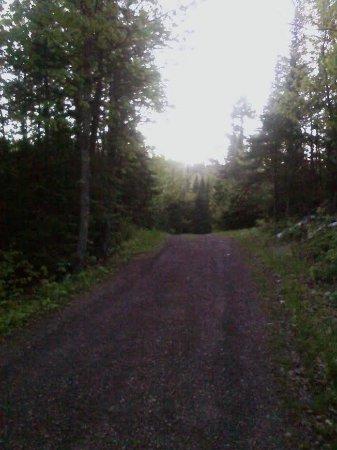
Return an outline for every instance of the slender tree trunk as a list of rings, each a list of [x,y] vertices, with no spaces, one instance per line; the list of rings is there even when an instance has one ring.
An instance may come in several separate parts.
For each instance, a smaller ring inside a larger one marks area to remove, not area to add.
[[[26,142],[28,141],[28,137],[27,120],[27,108],[25,104],[22,107],[20,112],[21,114],[20,123],[20,127],[22,138],[23,141]],[[24,81],[23,82],[25,86],[26,82],[26,76],[24,73],[23,78],[23,80],[21,80],[21,78],[19,75],[19,81],[20,81]]]
[[[116,124],[115,126],[115,119],[110,116],[109,114],[107,124],[108,128],[104,140],[105,145],[104,158],[106,158],[106,164],[109,172],[105,175],[110,179],[113,180],[115,176],[116,150],[114,144]],[[112,236],[111,237],[112,230],[111,221],[108,214],[107,213],[104,225],[104,234],[102,246],[102,251],[104,256],[108,255],[111,244]],[[113,76],[109,84],[108,97],[109,95],[109,103],[111,108],[117,108],[115,97],[115,89],[116,77]],[[106,189],[104,192],[103,201],[105,212],[111,211],[111,185],[110,190]]]
[[[100,121],[100,110],[102,102],[103,81],[101,77],[97,82],[96,85],[94,97],[92,104],[92,117],[90,137],[90,151],[91,157],[95,153],[96,149],[97,139],[97,135],[99,127]]]
[[[309,141],[310,149],[310,167],[313,179],[314,179],[315,173],[315,158],[314,147],[314,143],[313,126],[311,122],[310,125],[310,138],[309,136],[310,143]]]
[[[91,52],[91,39],[87,38],[84,43],[83,66],[82,72],[83,84],[79,100],[79,117],[80,121],[79,128],[79,143],[81,162],[80,198],[80,222],[77,249],[77,253],[78,267],[81,268],[84,264],[86,257],[89,231],[90,209],[90,176],[91,172],[90,167],[90,135],[92,119],[91,108],[91,92],[92,84],[90,60]]]
[[[21,129],[22,140],[25,142],[29,141],[28,140],[28,135],[27,128],[26,117],[23,112],[22,114],[21,123],[20,125]]]
[[[336,114],[333,102],[331,88],[329,81],[329,78],[325,60],[326,54],[326,48],[329,38],[328,30],[325,30],[321,50],[321,72],[323,76],[326,106],[330,122],[328,130],[326,145],[326,156],[327,161],[326,165],[327,171],[327,179],[326,184],[329,203],[329,213],[335,213],[337,208],[337,132],[335,122],[336,124]]]
[[[278,167],[277,154],[277,150],[276,148],[272,150],[273,180],[273,209],[274,221],[276,225],[276,223],[279,217],[279,201],[278,180]]]
[[[80,267],[83,266],[86,255],[89,229],[90,207],[90,143],[89,139],[90,135],[90,115],[88,104],[83,106],[82,117],[82,127],[80,139],[81,170],[80,191],[80,224],[77,251],[78,263]]]
[[[3,139],[6,139],[6,133],[5,129],[6,121],[5,117],[4,117],[2,109],[0,109],[0,117],[1,127],[1,131]]]
[[[43,78],[44,101],[43,114],[44,128],[45,138],[46,150],[49,150],[50,138],[50,110],[48,104],[48,103],[50,99],[50,90],[49,79],[47,74],[45,74]]]

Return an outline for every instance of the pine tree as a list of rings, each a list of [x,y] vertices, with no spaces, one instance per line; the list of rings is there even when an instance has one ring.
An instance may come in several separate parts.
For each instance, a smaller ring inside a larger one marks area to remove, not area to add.
[[[195,201],[194,216],[194,232],[198,234],[206,234],[212,232],[211,216],[210,212],[209,195],[209,189],[203,177],[200,182],[198,191],[196,197]]]

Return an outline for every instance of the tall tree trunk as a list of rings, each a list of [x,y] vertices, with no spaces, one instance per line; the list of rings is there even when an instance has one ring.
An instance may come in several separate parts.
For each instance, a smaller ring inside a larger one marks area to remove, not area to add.
[[[326,57],[327,47],[329,36],[328,30],[325,30],[324,33],[320,57],[321,67],[320,67],[323,78],[325,94],[325,99],[326,107],[329,119],[329,125],[327,129],[326,150],[326,161],[327,176],[326,185],[329,203],[329,213],[335,213],[337,209],[337,133],[337,128],[336,124],[337,118],[334,105],[325,58]]]
[[[43,118],[44,128],[45,140],[46,150],[49,150],[50,144],[50,111],[48,103],[50,100],[50,90],[49,79],[47,74],[45,74],[43,78],[44,101],[43,112]]]
[[[100,110],[102,102],[103,79],[101,77],[96,84],[94,97],[92,103],[92,117],[90,137],[90,151],[91,157],[95,153],[97,141],[97,135],[99,127],[100,121]]]
[[[90,207],[90,126],[91,122],[90,117],[90,111],[88,99],[82,107],[81,115],[82,119],[82,128],[80,136],[81,173],[80,188],[80,223],[78,239],[77,252],[78,263],[79,267],[82,267],[84,263],[86,255],[89,229]]]
[[[104,158],[106,158],[106,165],[108,169],[107,177],[114,179],[116,166],[114,141],[115,137],[115,120],[109,113],[107,124],[108,129],[104,137]],[[108,255],[111,244],[112,236],[112,224],[108,214],[106,214],[104,226],[104,232],[102,246],[102,251],[104,256]],[[115,99],[115,76],[112,76],[110,81],[108,90],[109,102],[111,108],[118,108]],[[111,195],[112,193],[110,185],[110,190],[106,189],[103,195],[103,201],[105,212],[111,211]]]
[[[1,132],[3,139],[6,139],[6,132],[5,130],[6,120],[3,114],[3,110],[1,108],[0,110],[0,118],[1,128]]]
[[[92,119],[91,108],[91,94],[92,82],[90,62],[91,50],[91,44],[92,42],[90,38],[86,38],[84,45],[82,74],[83,80],[82,90],[80,94],[79,109],[79,143],[81,162],[80,198],[80,222],[77,249],[78,268],[83,267],[86,257],[89,231],[90,209],[90,135]]]
[[[277,147],[276,147],[274,148],[273,148],[271,153],[272,167],[272,171],[273,193],[273,212],[275,227],[279,217],[279,199],[278,178],[278,168]]]

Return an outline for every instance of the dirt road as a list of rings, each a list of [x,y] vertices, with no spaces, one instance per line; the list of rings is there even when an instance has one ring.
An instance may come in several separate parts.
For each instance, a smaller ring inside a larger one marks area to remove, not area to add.
[[[187,449],[253,449],[286,449],[282,441],[285,431],[278,405],[277,388],[273,380],[267,340],[267,320],[262,311],[258,295],[237,243],[226,238],[209,235],[197,237],[172,237],[160,254],[140,258],[122,269],[118,275],[89,295],[73,303],[66,309],[6,342],[0,350],[1,377],[0,381],[1,419],[6,431],[3,442],[7,449],[79,449]]]

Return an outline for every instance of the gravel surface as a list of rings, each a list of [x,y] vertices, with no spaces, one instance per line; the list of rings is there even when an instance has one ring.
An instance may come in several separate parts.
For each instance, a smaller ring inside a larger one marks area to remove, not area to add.
[[[227,238],[214,235],[194,237],[171,237],[163,250],[158,254],[139,258],[123,268],[118,275],[61,311],[7,340],[0,350],[0,394],[1,402],[0,423],[4,426],[3,443],[7,449],[101,449],[201,449],[250,449],[267,450],[287,448],[281,440],[286,431],[282,418],[267,339],[268,323],[238,244]]]

